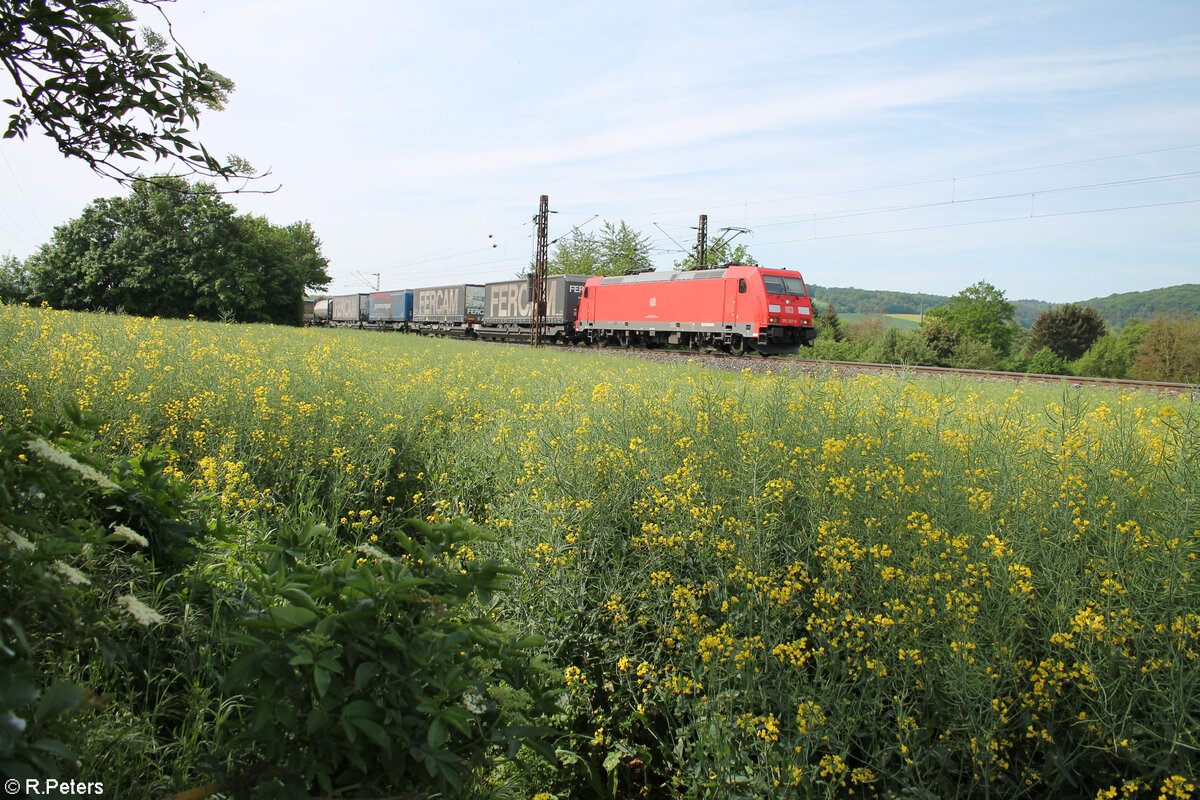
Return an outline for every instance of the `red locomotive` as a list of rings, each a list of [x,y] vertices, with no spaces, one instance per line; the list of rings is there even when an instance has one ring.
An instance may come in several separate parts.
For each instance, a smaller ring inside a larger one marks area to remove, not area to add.
[[[810,297],[800,272],[734,265],[718,269],[591,278],[586,281],[575,330],[593,344],[685,345],[696,349],[713,348],[740,354],[753,350],[765,354],[796,353],[802,345],[811,346],[816,336]]]

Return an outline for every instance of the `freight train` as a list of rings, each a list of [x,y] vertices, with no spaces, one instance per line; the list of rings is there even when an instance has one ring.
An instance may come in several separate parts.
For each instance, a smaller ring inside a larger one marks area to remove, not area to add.
[[[547,278],[543,333],[546,338],[561,342],[626,346],[677,346],[741,353],[754,351],[765,355],[798,352],[801,346],[811,346],[816,337],[810,295],[800,272],[740,265],[729,265],[713,269],[614,276],[553,275]],[[315,301],[308,323],[317,325],[385,329],[476,338],[531,339],[534,313],[530,280],[513,280],[485,284],[466,284],[338,296]]]

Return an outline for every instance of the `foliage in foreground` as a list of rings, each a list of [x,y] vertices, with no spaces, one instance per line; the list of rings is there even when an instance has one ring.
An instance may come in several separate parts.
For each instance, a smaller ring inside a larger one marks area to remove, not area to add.
[[[165,468],[229,515],[274,526],[305,519],[319,499],[339,542],[368,543],[417,507],[435,520],[466,514],[494,531],[494,541],[471,543],[476,561],[495,556],[523,571],[492,611],[505,625],[542,636],[568,687],[555,768],[523,760],[481,770],[480,795],[575,797],[900,797],[1175,798],[1194,793],[1200,733],[1200,589],[1195,576],[1200,547],[1200,419],[1189,397],[888,377],[731,375],[627,360],[335,331],[296,331],[93,317],[14,308],[0,317],[0,336],[14,370],[0,390],[0,412],[7,421],[44,411],[59,399],[74,399],[113,420],[100,434],[105,447],[124,453],[159,444],[173,448]]]
[[[547,671],[528,651],[538,640],[518,639],[491,619],[487,610],[513,570],[470,555],[479,533],[459,525],[414,523],[410,534],[397,527],[352,548],[322,526],[282,527],[275,532],[197,523],[200,510],[180,483],[166,478],[162,451],[144,451],[110,473],[89,453],[89,437],[44,427],[38,436],[7,424],[0,428],[0,651],[0,772],[7,778],[74,778],[103,784],[107,796],[156,797],[200,784],[199,796],[231,791],[241,796],[289,798],[351,790],[359,796],[456,791],[485,758],[514,754],[525,743],[549,752],[537,737],[548,731],[524,722],[554,708],[541,686]]]

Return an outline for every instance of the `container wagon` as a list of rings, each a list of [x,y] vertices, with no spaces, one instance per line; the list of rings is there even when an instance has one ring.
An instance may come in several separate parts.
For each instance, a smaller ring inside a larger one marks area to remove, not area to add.
[[[392,329],[401,330],[406,328],[412,319],[413,307],[413,290],[394,290],[393,291],[375,292],[369,296],[368,322],[370,326],[385,329]]]
[[[514,280],[487,284],[484,288],[484,307],[482,319],[475,327],[475,335],[486,338],[505,338],[514,339],[531,338],[533,318],[532,288],[529,280]],[[544,334],[551,338],[567,341],[576,339],[575,324],[583,289],[588,277],[580,275],[552,275],[546,279],[546,305],[544,315]]]
[[[484,285],[461,285],[422,288],[413,290],[413,308],[411,328],[419,332],[461,336],[472,335],[474,326],[482,319],[484,304]]]
[[[331,297],[330,302],[331,309],[330,316],[330,324],[342,327],[362,327],[369,317],[369,303],[370,295],[361,293]]]
[[[331,300],[327,298],[315,300],[313,311],[313,320],[311,324],[315,325],[326,326],[330,324],[332,307]]]

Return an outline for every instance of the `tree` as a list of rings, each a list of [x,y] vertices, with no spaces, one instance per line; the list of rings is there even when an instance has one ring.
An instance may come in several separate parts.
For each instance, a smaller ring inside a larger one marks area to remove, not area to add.
[[[244,215],[233,218],[236,229],[235,245],[232,249],[231,260],[236,266],[237,273],[252,283],[254,290],[247,293],[248,300],[255,304],[246,310],[254,316],[247,317],[293,324],[301,323],[303,314],[302,301],[308,289],[322,287],[330,281],[326,271],[327,261],[320,253],[320,241],[308,222],[298,222],[282,227],[273,225],[264,217]]]
[[[248,177],[254,170],[234,155],[223,165],[191,136],[202,107],[220,109],[235,84],[202,62],[193,61],[172,35],[173,52],[165,39],[147,27],[135,32],[135,18],[125,3],[106,0],[0,0],[0,61],[14,82],[15,96],[4,100],[13,109],[3,138],[26,138],[31,128],[38,129],[54,140],[64,156],[82,159],[97,173],[126,184],[141,172],[127,161],[168,161],[185,168],[188,174],[225,178]],[[154,9],[166,19],[162,7],[167,0],[132,0]]]
[[[750,255],[743,244],[734,245],[730,242],[718,239],[707,248],[703,268],[713,268],[729,264],[758,266],[759,262]],[[676,269],[687,270],[697,269],[696,260],[696,254],[692,252],[674,264]]]
[[[1130,375],[1135,379],[1161,381],[1194,382],[1200,381],[1200,320],[1189,320],[1178,317],[1170,318],[1158,317],[1148,322],[1136,352]]]
[[[821,336],[827,337],[838,342],[842,341],[846,338],[842,326],[841,321],[834,308],[833,303],[828,303],[824,311],[817,315],[814,320],[815,325],[818,329]]]
[[[548,264],[548,274],[603,275],[600,269],[599,240],[594,236],[577,228],[558,240]]]
[[[590,234],[576,229],[558,241],[548,263],[548,274],[609,275],[620,275],[635,270],[653,270],[650,256],[651,248],[649,240],[622,221],[617,227],[606,221],[600,234]]]
[[[645,271],[654,269],[650,258],[651,244],[648,238],[629,227],[625,222],[621,221],[618,227],[606,221],[599,236],[600,254],[600,270],[607,275],[619,275],[634,271]]]
[[[29,290],[29,275],[21,261],[11,254],[0,256],[0,303],[20,303],[28,300]]]
[[[79,217],[56,229],[53,238],[27,261],[32,299],[65,309],[123,311],[130,314],[180,317],[192,314],[202,319],[234,319],[247,322],[299,323],[304,290],[328,284],[327,261],[320,253],[320,243],[306,222],[280,228],[257,216],[235,216],[236,209],[224,201],[210,184],[191,184],[177,176],[135,180],[129,196],[95,200]]]
[[[1066,362],[1063,358],[1048,347],[1041,347],[1029,360],[1025,371],[1032,374],[1055,375],[1069,375],[1070,371]]]
[[[1132,355],[1126,343],[1116,335],[1106,334],[1098,339],[1085,354],[1071,365],[1073,373],[1080,376],[1086,376],[1122,379],[1127,377],[1132,363]]]
[[[1126,322],[1120,331],[1118,337],[1122,344],[1128,349],[1131,354],[1136,352],[1147,329],[1147,324],[1141,319],[1137,317],[1133,317]]]
[[[983,340],[965,337],[959,342],[946,365],[962,369],[993,370],[1000,369],[1003,365],[1003,359],[993,346]]]
[[[1025,351],[1027,358],[1047,347],[1053,354],[1066,361],[1072,361],[1081,357],[1106,331],[1105,323],[1096,310],[1089,306],[1067,304],[1056,308],[1051,307],[1038,316],[1032,327]]]
[[[890,326],[865,349],[862,357],[866,362],[877,363],[919,365],[931,364],[935,360],[936,356],[918,330],[903,331],[896,326]]]
[[[963,336],[987,344],[1002,357],[1009,352],[1015,331],[1015,305],[1006,299],[1004,293],[985,281],[980,281],[947,300],[947,304],[930,309],[926,312],[923,324],[939,319],[954,328]]]
[[[960,342],[960,336],[957,328],[943,320],[935,317],[922,321],[920,331],[935,358],[934,364],[943,366],[947,365],[954,356]]]

